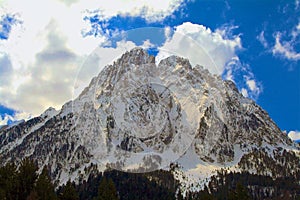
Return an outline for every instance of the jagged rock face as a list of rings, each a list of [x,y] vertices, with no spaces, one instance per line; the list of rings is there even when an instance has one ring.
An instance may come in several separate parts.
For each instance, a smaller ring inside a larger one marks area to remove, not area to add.
[[[168,166],[172,162],[178,162],[184,169],[187,161],[197,160],[202,163],[226,166],[237,165],[238,169],[253,170],[258,174],[257,166],[248,164],[254,159],[257,152],[268,152],[263,154],[279,166],[285,166],[288,162],[282,162],[279,158],[288,154],[294,158],[293,164],[288,164],[292,172],[298,169],[299,159],[296,154],[288,151],[298,152],[299,148],[284,134],[261,108],[252,101],[242,96],[231,81],[224,81],[219,77],[211,75],[208,71],[199,66],[192,67],[188,60],[174,56],[164,59],[156,66],[155,58],[140,48],[136,48],[125,54],[112,65],[106,66],[100,74],[92,80],[89,86],[82,92],[78,98],[65,104],[59,112],[50,109],[38,117],[11,127],[1,127],[0,132],[0,157],[1,165],[11,160],[18,163],[22,158],[27,157],[35,159],[41,167],[50,164],[52,176],[61,183],[84,172],[91,163],[98,165],[101,171],[108,166],[123,170],[130,170],[138,172],[145,172]]]
[[[292,145],[292,142],[285,136],[264,111],[253,102],[240,95],[235,88],[231,89],[233,87],[231,82],[226,81],[217,87],[208,87],[207,95],[211,98],[213,98],[206,110],[204,116],[201,118],[197,136],[194,143],[195,149],[197,153],[202,159],[206,161],[223,163],[233,161],[235,156],[235,146],[243,151],[247,152],[253,148],[261,147],[267,144],[270,145],[275,146],[279,144]]]

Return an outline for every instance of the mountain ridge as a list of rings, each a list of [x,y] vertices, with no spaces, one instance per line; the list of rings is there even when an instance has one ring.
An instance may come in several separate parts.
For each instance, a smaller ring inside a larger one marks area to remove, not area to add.
[[[213,75],[198,65],[192,67],[187,59],[173,56],[161,60],[159,64],[155,65],[155,58],[139,47],[124,54],[111,65],[106,66],[90,83],[76,99],[68,102],[58,111],[51,108],[39,116],[11,127],[0,127],[0,166],[10,161],[20,163],[23,158],[28,157],[36,160],[41,169],[45,165],[51,166],[51,175],[57,183],[64,184],[68,179],[76,180],[80,177],[87,177],[89,173],[88,169],[91,164],[96,165],[100,171],[110,168],[114,168],[118,170],[138,172],[147,172],[162,168],[170,170],[170,164],[176,163],[177,167],[173,170],[174,177],[181,181],[183,188],[196,190],[202,188],[212,175],[216,174],[217,170],[224,169],[231,171],[248,171],[255,174],[267,174],[273,177],[283,177],[287,175],[292,175],[299,171],[300,158],[299,145],[295,144],[281,131],[264,110],[253,101],[242,96],[238,91],[234,83],[230,81],[223,81],[220,77]],[[277,167],[285,167],[282,171],[278,172]]]

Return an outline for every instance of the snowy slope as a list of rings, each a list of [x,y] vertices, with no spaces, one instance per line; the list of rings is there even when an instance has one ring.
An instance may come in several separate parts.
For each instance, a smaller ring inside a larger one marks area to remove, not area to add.
[[[196,190],[202,187],[217,170],[223,168],[236,171],[247,170],[257,174],[262,173],[259,166],[263,165],[270,175],[277,176],[271,165],[264,160],[271,159],[274,165],[283,166],[289,174],[299,169],[299,146],[291,141],[276,125],[270,118],[267,113],[251,100],[244,97],[240,94],[233,83],[229,81],[224,81],[219,77],[211,74],[200,66],[191,66],[188,60],[173,56],[166,58],[156,65],[154,57],[149,55],[142,48],[136,48],[125,54],[111,65],[105,67],[98,76],[92,79],[89,85],[75,100],[68,102],[58,111],[49,109],[39,117],[10,127],[1,127],[0,132],[0,155],[1,165],[11,160],[18,162],[25,157],[36,159],[41,167],[50,164],[52,176],[60,183],[64,183],[69,179],[75,180],[87,176],[91,165],[97,165],[99,170],[104,170],[108,167],[126,171],[145,172],[163,168],[168,170],[171,163],[177,163],[178,167],[174,170],[174,176],[182,182],[184,187]],[[292,156],[295,162],[283,162],[281,158],[288,155]],[[259,153],[261,160],[255,159]]]

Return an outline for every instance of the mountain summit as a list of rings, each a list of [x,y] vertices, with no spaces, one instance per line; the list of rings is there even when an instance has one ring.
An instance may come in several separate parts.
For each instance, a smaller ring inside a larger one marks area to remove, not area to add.
[[[92,165],[96,165],[99,172],[109,168],[132,172],[147,172],[159,169],[173,170],[174,177],[182,182],[186,187],[191,187],[191,183],[196,183],[199,187],[218,170],[223,169],[236,172],[247,171],[255,174],[268,175],[272,177],[282,177],[299,173],[300,156],[298,145],[294,143],[279,129],[266,112],[253,101],[241,95],[233,82],[224,80],[198,65],[192,67],[187,59],[174,56],[161,60],[159,64],[155,65],[155,58],[140,48],[135,48],[124,54],[111,65],[106,66],[90,83],[77,98],[63,105],[60,111],[56,111],[52,108],[47,110],[40,116],[13,126],[5,126],[0,129],[0,166],[12,160],[18,164],[26,157],[36,160],[40,168],[47,165],[51,167],[51,176],[60,184],[64,183],[69,179],[76,180],[80,177],[86,177],[91,173],[87,169]]]

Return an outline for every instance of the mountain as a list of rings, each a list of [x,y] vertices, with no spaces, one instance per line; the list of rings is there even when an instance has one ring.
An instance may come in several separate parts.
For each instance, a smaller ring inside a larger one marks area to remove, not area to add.
[[[159,64],[155,64],[155,57],[148,55],[146,51],[140,48],[135,48],[124,54],[111,65],[106,66],[90,83],[77,98],[64,104],[59,112],[51,107],[38,117],[10,126],[0,127],[0,165],[10,162],[20,163],[26,156],[35,160],[41,169],[45,166],[50,166],[51,177],[59,184],[65,183],[70,179],[75,181],[81,178],[87,178],[91,171],[91,166],[97,166],[99,172],[109,168],[130,172],[143,173],[160,169],[171,170],[175,178],[181,182],[183,190],[198,191],[220,170],[225,170],[233,172],[248,172],[259,175],[266,175],[274,178],[294,176],[300,172],[300,149],[298,144],[294,143],[279,129],[266,112],[253,101],[241,95],[233,82],[224,80],[200,66],[191,66],[187,59],[174,56],[161,60]]]

